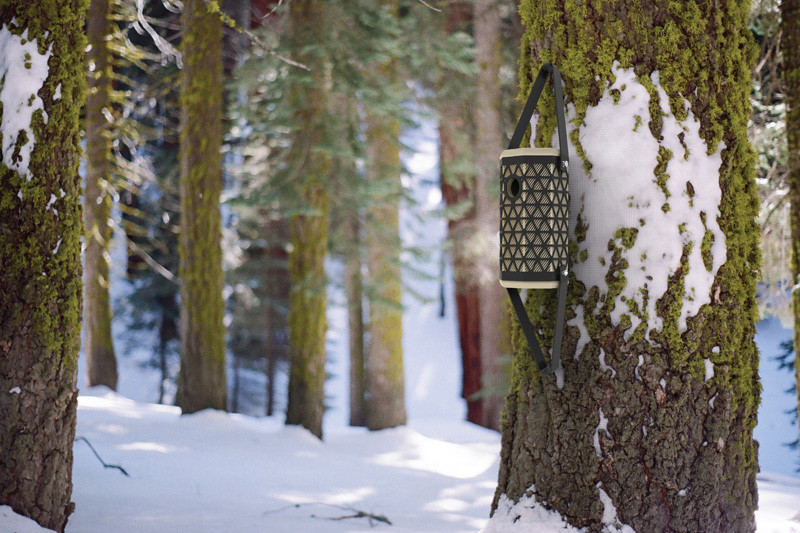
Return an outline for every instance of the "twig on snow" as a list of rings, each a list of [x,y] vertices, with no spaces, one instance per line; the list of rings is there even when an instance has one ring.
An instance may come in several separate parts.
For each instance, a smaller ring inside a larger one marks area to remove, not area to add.
[[[82,436],[75,437],[75,442],[83,440],[89,447],[96,457],[101,463],[105,468],[112,468],[120,470],[126,477],[131,477],[127,472],[122,466],[109,464],[105,463],[88,439]]]

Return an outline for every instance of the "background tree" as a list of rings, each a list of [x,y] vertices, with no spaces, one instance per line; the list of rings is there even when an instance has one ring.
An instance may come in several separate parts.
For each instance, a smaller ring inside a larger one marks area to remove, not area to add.
[[[331,158],[320,147],[325,145],[328,102],[325,90],[327,73],[330,67],[325,59],[323,51],[307,45],[312,42],[325,41],[327,29],[324,3],[317,0],[302,0],[291,3],[289,8],[290,42],[298,52],[296,59],[310,68],[310,72],[289,86],[289,98],[295,104],[293,122],[295,128],[289,155],[289,163],[300,186],[300,195],[307,207],[306,211],[291,218],[290,233],[289,273],[292,286],[289,303],[289,387],[286,423],[305,427],[313,434],[321,438],[324,407],[325,360],[326,302],[324,261],[328,247],[329,213],[329,195],[325,184],[331,169]]]
[[[402,286],[400,256],[401,246],[399,232],[399,205],[402,195],[400,153],[400,124],[398,119],[390,115],[381,114],[379,110],[370,110],[366,118],[366,148],[367,182],[373,185],[374,200],[366,214],[365,228],[366,264],[368,275],[367,285],[370,296],[368,334],[365,357],[366,381],[366,425],[372,431],[406,424],[405,385],[402,354]],[[374,63],[374,74],[391,82],[396,82],[398,73],[394,58],[390,56],[385,61]],[[381,3],[387,8],[390,17],[398,15],[398,1],[388,0]],[[377,182],[383,186],[374,187]]]
[[[642,3],[623,1],[545,4],[524,1],[519,8],[526,28],[521,71],[523,95],[540,64],[550,60],[563,71],[571,125],[572,270],[563,379],[541,377],[517,328],[513,388],[506,405],[500,473],[493,513],[503,512],[528,495],[563,514],[572,525],[594,529],[622,523],[639,530],[753,531],[758,457],[752,435],[759,400],[758,355],[753,341],[757,311],[755,284],[760,261],[755,220],[758,204],[753,176],[753,156],[746,138],[753,47],[747,25],[749,3],[726,1],[722,7],[705,3]],[[547,345],[552,339],[552,291],[535,291],[526,303]],[[552,99],[539,103],[546,111],[538,124],[537,141],[548,145],[555,128]]]
[[[111,310],[109,294],[109,273],[108,252],[112,233],[110,222],[111,200],[110,190],[113,161],[111,130],[112,76],[112,60],[109,45],[112,33],[111,10],[109,0],[91,0],[87,24],[87,34],[90,47],[88,54],[89,70],[86,112],[86,185],[84,201],[84,218],[86,245],[84,266],[85,292],[84,322],[85,338],[83,348],[86,359],[86,386],[104,385],[115,390],[117,385],[117,368],[111,332]]]
[[[791,251],[791,271],[794,285],[800,280],[800,0],[781,0],[781,43],[783,76],[786,98],[786,129],[788,156],[788,177],[790,201]],[[794,354],[800,352],[800,292],[793,288],[792,305],[794,320]],[[800,372],[800,358],[795,357],[795,367],[796,389],[798,396],[798,406],[800,406]]]
[[[227,409],[226,365],[222,263],[219,201],[222,185],[221,145],[222,141],[222,41],[220,14],[210,11],[212,5],[200,0],[188,0],[184,3],[182,18],[183,33],[181,46],[183,63],[181,82],[181,124],[180,147],[181,173],[180,183],[181,227],[179,242],[180,262],[180,309],[181,365],[176,402],[187,414],[204,408]]]
[[[85,96],[85,37],[83,30],[86,3],[82,1],[50,0],[32,3],[0,2],[0,27],[3,62],[0,91],[4,106],[1,127],[3,143],[0,171],[0,311],[0,412],[3,418],[0,437],[0,504],[11,506],[16,513],[31,517],[46,528],[63,531],[72,510],[72,447],[75,431],[77,401],[77,362],[80,343],[81,303],[81,211],[79,165],[79,111]]]
[[[476,92],[475,121],[475,134],[473,155],[476,165],[475,208],[477,231],[473,238],[477,267],[477,289],[480,302],[480,349],[482,397],[480,425],[499,430],[505,390],[499,391],[500,385],[506,384],[500,355],[507,346],[502,340],[506,330],[501,327],[504,323],[504,304],[506,296],[497,280],[498,270],[499,244],[494,238],[500,226],[497,187],[497,157],[507,143],[503,129],[502,110],[502,86],[499,82],[502,61],[501,28],[501,5],[495,0],[477,0],[473,5],[474,34],[478,75]]]

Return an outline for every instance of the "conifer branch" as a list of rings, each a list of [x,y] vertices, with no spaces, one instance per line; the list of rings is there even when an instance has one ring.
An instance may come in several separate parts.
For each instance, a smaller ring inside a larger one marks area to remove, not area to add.
[[[442,12],[442,10],[438,8],[436,8],[431,5],[424,0],[417,0],[425,6],[434,11],[440,13]]]
[[[309,71],[311,70],[307,65],[293,60],[280,54],[270,47],[251,31],[242,27],[233,19],[222,11],[217,0],[204,0],[210,13],[217,13],[223,23],[230,28],[244,35],[260,47],[266,52],[287,64]]]

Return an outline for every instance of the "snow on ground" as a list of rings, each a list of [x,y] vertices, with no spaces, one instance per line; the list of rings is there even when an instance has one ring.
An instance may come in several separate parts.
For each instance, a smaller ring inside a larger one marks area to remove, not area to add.
[[[76,441],[73,472],[75,511],[68,524],[67,533],[116,532],[198,532],[343,533],[374,531],[427,533],[448,532],[551,532],[576,531],[564,525],[558,516],[528,501],[519,506],[503,505],[499,519],[487,524],[499,467],[500,435],[464,422],[465,406],[459,397],[460,373],[451,279],[448,275],[446,314],[440,318],[437,280],[408,278],[415,290],[432,298],[423,302],[406,295],[403,338],[409,426],[377,432],[347,427],[347,358],[346,315],[339,295],[331,294],[329,348],[331,377],[326,387],[330,411],[326,412],[323,443],[300,428],[283,426],[283,416],[259,418],[210,410],[182,417],[179,409],[145,400],[157,392],[157,373],[123,361],[119,388],[137,401],[102,388],[80,390],[77,435],[88,439],[105,462],[123,467],[130,477],[113,468],[104,468],[85,441]],[[759,324],[764,400],[756,436],[761,442],[761,466],[768,474],[758,475],[760,508],[756,515],[759,532],[800,533],[800,480],[794,472],[797,454],[781,445],[793,439],[794,431],[784,410],[791,407],[791,397],[782,391],[791,384],[792,375],[776,371],[777,344],[789,334],[772,320]],[[406,212],[402,218],[406,242],[420,246],[435,246],[444,235],[444,223],[430,218],[423,224]],[[42,533],[41,527],[0,505],[0,533]],[[439,199],[421,181],[416,188],[421,212],[430,214]],[[435,169],[429,158],[417,155],[406,162],[415,175],[430,178]],[[425,268],[436,276],[440,257],[434,252]],[[538,525],[514,523],[517,514],[524,514]],[[430,152],[433,135],[429,130],[420,141]]]

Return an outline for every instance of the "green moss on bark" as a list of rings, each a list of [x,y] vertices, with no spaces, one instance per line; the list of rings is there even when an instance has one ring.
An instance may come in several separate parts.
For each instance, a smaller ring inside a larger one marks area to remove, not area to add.
[[[81,305],[81,264],[80,259],[82,227],[78,163],[80,155],[78,119],[85,88],[83,19],[87,5],[83,1],[45,0],[38,2],[0,2],[0,23],[18,37],[27,30],[27,41],[36,41],[40,55],[51,49],[47,78],[36,94],[42,99],[44,112],[35,112],[29,128],[33,136],[22,139],[33,146],[27,174],[23,176],[0,162],[0,361],[0,390],[9,391],[18,386],[20,393],[0,393],[0,411],[3,415],[0,444],[4,467],[0,469],[0,502],[52,529],[63,530],[74,505],[71,500],[72,441],[74,437],[77,396],[76,373],[80,339]],[[60,86],[61,98],[53,98]],[[5,77],[3,84],[13,82]]]
[[[526,95],[540,63],[553,61],[563,73],[566,99],[576,111],[572,126],[579,126],[613,80],[612,65],[633,70],[650,95],[650,133],[660,141],[663,118],[660,99],[666,94],[671,114],[680,121],[695,116],[708,154],[720,153],[719,181],[722,194],[718,223],[726,238],[727,260],[718,270],[706,305],[681,328],[680,317],[686,299],[685,288],[690,250],[699,245],[705,268],[713,264],[708,231],[700,242],[685,242],[680,267],[669,276],[666,294],[640,294],[657,300],[655,317],[648,317],[637,306],[620,298],[629,266],[621,253],[633,241],[629,227],[608,236],[611,260],[604,263],[608,288],[584,287],[579,274],[572,273],[568,316],[583,316],[583,325],[569,325],[565,332],[563,389],[558,389],[551,378],[541,379],[516,326],[515,335],[514,391],[510,397],[504,429],[504,448],[497,494],[517,499],[534,486],[537,499],[562,513],[573,525],[599,531],[603,524],[598,482],[616,506],[619,519],[640,531],[752,530],[757,460],[752,434],[759,400],[758,355],[753,339],[756,316],[755,282],[760,264],[755,217],[758,205],[753,174],[753,156],[746,139],[750,68],[755,54],[747,27],[748,3],[736,0],[714,6],[697,1],[523,1],[519,10],[526,28],[522,49],[521,94]],[[537,290],[527,303],[546,349],[552,337],[549,309],[555,296]],[[554,135],[555,127],[552,99],[543,99],[536,137],[541,147]],[[652,177],[667,196],[666,163],[675,155],[662,148]],[[598,431],[599,456],[592,442],[600,408],[608,420],[608,432]],[[570,137],[588,172],[591,168],[575,129]],[[574,234],[579,242],[585,238],[585,221],[580,219]],[[714,362],[714,377],[706,381],[704,358]],[[645,321],[636,330],[628,333],[633,315]],[[621,305],[628,306],[614,321],[611,313]],[[580,252],[573,260],[597,261]],[[650,76],[658,71],[658,87]]]
[[[180,100],[181,106],[181,125],[180,148],[181,171],[180,182],[181,230],[179,238],[180,282],[181,365],[176,402],[186,414],[207,408],[225,410],[227,406],[227,387],[225,368],[225,342],[222,257],[221,250],[221,226],[219,205],[222,182],[221,144],[222,140],[222,33],[219,16],[210,12],[203,0],[186,0],[182,17],[183,37],[181,45],[183,60]]]
[[[298,188],[309,213],[291,217],[291,250],[289,254],[289,273],[292,286],[289,305],[289,394],[286,419],[287,424],[303,426],[318,437],[322,438],[322,419],[324,411],[325,354],[325,335],[327,327],[325,312],[326,302],[324,261],[327,251],[329,227],[329,193],[326,187],[332,166],[330,154],[316,149],[327,134],[328,99],[324,90],[327,65],[321,57],[305,45],[326,35],[327,30],[324,4],[317,0],[299,0],[291,3],[289,16],[293,43],[306,51],[296,58],[312,69],[291,85],[289,91],[295,122],[303,125],[294,133],[289,160],[299,181]]]

